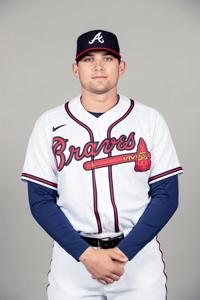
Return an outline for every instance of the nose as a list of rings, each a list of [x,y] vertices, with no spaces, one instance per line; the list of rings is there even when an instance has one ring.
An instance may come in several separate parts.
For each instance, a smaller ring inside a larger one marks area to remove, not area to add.
[[[95,71],[98,71],[103,70],[103,65],[101,61],[100,60],[96,60],[94,66]]]

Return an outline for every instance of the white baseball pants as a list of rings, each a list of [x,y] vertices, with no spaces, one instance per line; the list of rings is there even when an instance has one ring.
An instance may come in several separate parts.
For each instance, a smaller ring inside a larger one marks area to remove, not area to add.
[[[47,289],[48,300],[78,300],[82,299],[87,300],[166,300],[167,298],[166,276],[164,268],[165,268],[161,252],[159,247],[159,243],[155,237],[151,242],[144,247],[132,260],[126,263],[125,268],[125,272],[119,280],[111,284],[104,285],[93,279],[90,274],[82,263],[78,262],[55,242],[54,243],[52,259],[48,279],[49,283]]]

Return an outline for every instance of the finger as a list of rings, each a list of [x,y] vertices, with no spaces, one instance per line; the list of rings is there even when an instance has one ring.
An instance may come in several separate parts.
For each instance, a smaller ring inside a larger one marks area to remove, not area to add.
[[[124,258],[113,258],[111,257],[112,260],[123,264],[127,263],[127,260]]]
[[[102,279],[99,279],[93,275],[91,277],[101,283],[105,285],[108,283],[104,280]]]
[[[96,280],[99,282],[105,285],[107,284],[106,281],[102,280]]]
[[[112,278],[108,277],[106,277],[105,280],[107,284],[110,284],[114,282],[114,280]]]
[[[113,247],[115,248],[112,248],[114,252],[115,252],[127,258],[128,258],[125,254],[125,253],[121,251],[118,247]]]
[[[115,253],[119,255],[119,257],[123,257],[121,258],[125,259],[123,260],[127,262],[128,261],[128,257],[118,248],[116,247],[112,249],[113,251],[113,253]]]
[[[125,263],[123,262],[127,262],[127,258],[124,256],[123,256],[120,254],[114,252],[110,252],[110,256],[113,260],[117,260],[117,261]]]
[[[100,279],[96,278],[98,277],[92,276],[91,275],[92,278],[97,280],[98,281],[103,284],[107,284],[112,283],[115,281],[114,278],[108,278],[107,276],[106,280]],[[113,277],[115,277],[114,275]]]
[[[108,278],[109,277],[105,278],[108,279],[108,282],[111,283],[114,281],[120,280],[119,279],[120,277],[114,274],[113,274]],[[102,281],[96,277],[94,275],[90,276],[94,279],[99,280],[97,281]],[[105,284],[107,282],[103,280],[102,280]]]
[[[120,278],[121,277],[115,274],[112,274],[111,278],[115,281],[118,281]]]
[[[124,267],[123,269],[120,262],[120,266],[119,266],[116,268],[112,270],[112,275],[117,275],[115,276],[121,277],[124,273],[125,272]]]

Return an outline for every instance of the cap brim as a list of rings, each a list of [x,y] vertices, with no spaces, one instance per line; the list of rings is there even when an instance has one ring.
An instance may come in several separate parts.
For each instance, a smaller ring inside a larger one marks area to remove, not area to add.
[[[98,47],[100,48],[90,48],[86,50],[83,51],[77,55],[75,59],[76,61],[80,60],[82,56],[85,56],[83,55],[89,52],[92,51],[104,50],[110,52],[116,56],[116,57],[121,58],[122,56],[117,52],[112,49],[108,48]]]

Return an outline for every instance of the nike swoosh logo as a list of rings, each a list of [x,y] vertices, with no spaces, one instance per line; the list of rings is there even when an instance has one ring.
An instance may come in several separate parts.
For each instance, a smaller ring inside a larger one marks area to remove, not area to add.
[[[64,125],[60,125],[56,127],[53,127],[52,130],[54,132],[58,129],[64,126],[66,126],[66,124],[62,124]]]

